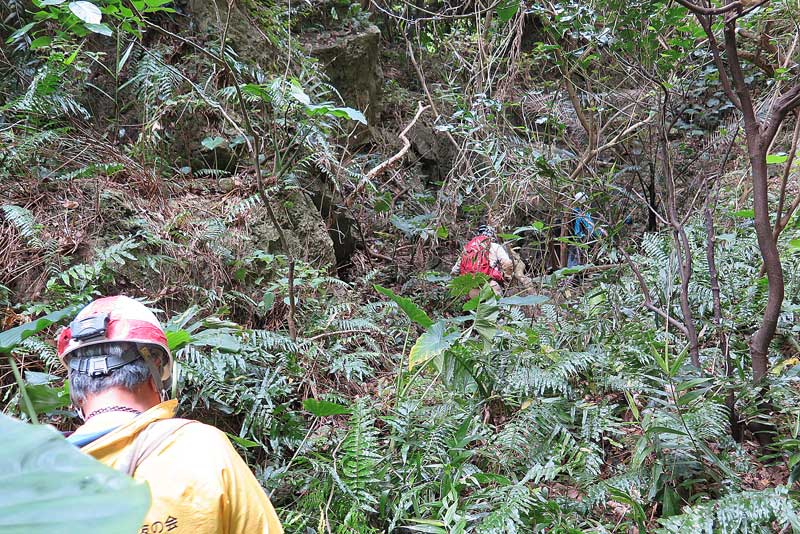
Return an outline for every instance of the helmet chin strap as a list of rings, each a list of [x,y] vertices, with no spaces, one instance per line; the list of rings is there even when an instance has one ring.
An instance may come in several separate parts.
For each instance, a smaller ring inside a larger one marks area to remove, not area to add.
[[[165,384],[162,380],[161,376],[162,376],[161,370],[151,359],[145,358],[144,360],[149,368],[151,377],[155,385],[156,389],[160,396],[162,401],[166,400],[168,397],[169,384]]]

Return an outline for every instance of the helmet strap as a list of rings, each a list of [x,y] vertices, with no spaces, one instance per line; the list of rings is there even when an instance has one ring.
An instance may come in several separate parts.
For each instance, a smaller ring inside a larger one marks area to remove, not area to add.
[[[125,351],[122,355],[116,356],[106,354],[97,355],[89,357],[78,357],[72,358],[69,362],[69,366],[70,372],[89,375],[94,378],[108,376],[115,370],[120,368],[142,357],[137,348],[134,346]]]

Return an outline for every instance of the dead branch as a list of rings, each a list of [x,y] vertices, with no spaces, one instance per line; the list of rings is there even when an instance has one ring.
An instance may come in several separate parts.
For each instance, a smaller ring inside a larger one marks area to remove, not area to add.
[[[800,139],[800,115],[795,115],[795,128],[793,134],[791,146],[787,161],[785,162],[780,191],[779,199],[779,203],[776,214],[776,221],[773,235],[776,241],[782,229],[779,224],[782,219],[783,209],[785,205],[786,191],[793,164]]]
[[[675,318],[671,316],[666,312],[653,304],[649,290],[643,277],[628,254],[623,248],[621,250],[626,259],[626,261],[630,267],[638,282],[644,299],[644,306],[648,309],[659,315],[671,325],[678,329],[685,337],[688,334],[686,326]]]
[[[416,123],[423,112],[430,108],[430,105],[423,105],[421,101],[418,104],[418,108],[412,120],[403,130],[399,135],[399,138],[403,141],[404,145],[400,151],[390,158],[372,169],[366,174],[366,178],[370,179],[378,177],[390,168],[407,153],[411,146],[411,141],[406,137],[410,130]]]
[[[415,125],[422,113],[431,107],[430,105],[424,105],[419,101],[417,110],[413,118],[398,136],[403,142],[403,146],[395,155],[376,166],[368,172],[344,202],[347,207],[351,206],[355,196],[363,190],[369,180],[373,179],[383,174],[404,157],[411,147],[411,141],[406,137],[409,131]]]

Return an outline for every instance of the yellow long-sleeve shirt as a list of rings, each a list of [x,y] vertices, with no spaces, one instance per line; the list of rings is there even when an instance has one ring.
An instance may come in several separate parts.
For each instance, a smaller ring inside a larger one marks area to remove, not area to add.
[[[143,460],[134,473],[133,479],[149,483],[152,499],[152,504],[137,534],[282,534],[283,530],[276,513],[264,491],[246,464],[237,453],[224,433],[210,425],[194,422],[180,428],[171,435],[151,454]],[[76,432],[77,435],[90,434],[119,425],[116,429],[81,449],[108,466],[115,467],[124,461],[124,457],[137,435],[153,422],[173,417],[178,401],[172,400],[162,403],[137,416],[123,412],[105,413],[92,418]]]

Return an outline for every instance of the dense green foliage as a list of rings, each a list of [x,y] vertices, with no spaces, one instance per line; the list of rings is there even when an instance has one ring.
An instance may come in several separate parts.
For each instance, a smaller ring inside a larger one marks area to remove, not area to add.
[[[754,385],[750,343],[762,320],[771,282],[763,274],[741,117],[729,99],[704,26],[684,6],[663,2],[478,3],[466,5],[256,1],[222,2],[14,0],[0,7],[0,189],[0,331],[37,318],[43,328],[94,296],[119,292],[142,298],[161,314],[177,364],[175,391],[183,414],[217,425],[234,440],[275,503],[287,532],[306,533],[741,532],[800,531],[795,481],[800,477],[800,325],[800,220],[797,216],[796,118],[787,119],[768,156],[772,225],[788,217],[776,240],[785,279],[785,295],[769,350],[767,377]],[[0,397],[4,412],[69,428],[77,425],[51,339],[55,330],[28,327],[0,335],[0,352],[10,351],[27,384],[21,389],[3,361]],[[738,18],[746,82],[763,109],[797,79],[796,4],[770,2]],[[532,283],[497,300],[482,276],[447,276],[458,250],[478,222],[492,222],[526,260]],[[578,192],[586,192],[593,214],[606,233],[602,239],[580,240],[570,231]],[[366,82],[369,38],[374,23],[381,28],[381,91]],[[325,70],[325,49],[333,41],[351,62]],[[567,248],[578,247],[592,263],[567,268]],[[772,443],[759,447],[753,431],[766,426]],[[708,25],[711,35],[722,36],[722,24]]]

